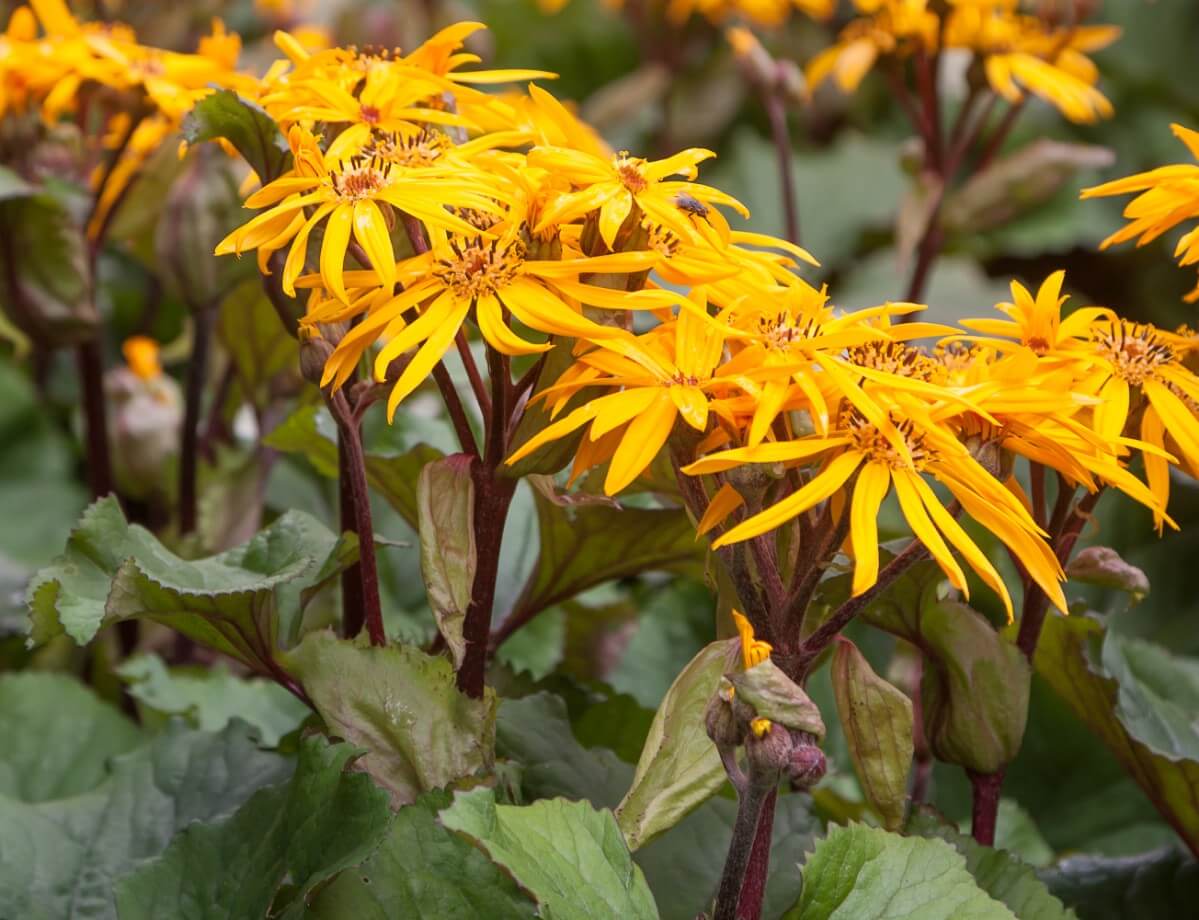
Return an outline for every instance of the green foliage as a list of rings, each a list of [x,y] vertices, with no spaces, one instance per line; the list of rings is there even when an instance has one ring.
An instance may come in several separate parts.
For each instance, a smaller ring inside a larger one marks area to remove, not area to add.
[[[291,165],[291,154],[287,143],[274,120],[256,104],[239,96],[231,90],[217,90],[198,102],[184,120],[182,131],[184,139],[193,144],[222,138],[229,141],[257,174],[264,184],[279,176]]]
[[[117,667],[116,673],[129,684],[129,693],[142,704],[143,719],[148,711],[170,716],[184,716],[197,728],[207,731],[218,731],[236,717],[255,727],[264,745],[275,747],[281,737],[295,729],[311,711],[304,704],[277,683],[260,678],[243,678],[233,675],[225,664],[219,662],[210,668],[168,668],[157,655],[145,654],[127,659]]]
[[[228,353],[240,388],[246,399],[261,412],[271,400],[275,378],[286,372],[296,373],[299,351],[297,342],[283,327],[263,291],[261,279],[255,277],[246,280],[233,289],[220,303],[216,334]]]
[[[235,722],[217,735],[190,730],[174,722],[148,744],[112,759],[101,782],[90,790],[40,802],[24,802],[0,796],[0,905],[13,916],[36,920],[117,919],[114,891],[117,881],[166,848],[175,834],[196,822],[206,822],[232,815],[259,788],[286,780],[293,768],[289,760],[260,750],[247,725]],[[50,777],[46,785],[68,787],[62,778]],[[47,760],[50,765],[63,763],[61,755]]]
[[[1199,698],[1199,670],[1193,662],[1176,659],[1163,649],[1106,634],[1100,622],[1082,615],[1068,618],[1048,617],[1033,661],[1037,669],[1080,719],[1099,737],[1143,789],[1167,821],[1192,847],[1199,846],[1199,739],[1192,713]],[[1169,696],[1160,692],[1168,686]]]
[[[539,801],[527,806],[497,805],[491,790],[478,789],[457,795],[452,805],[440,813],[442,824],[469,837],[531,893],[540,905],[542,915],[567,920],[634,920],[640,918],[655,920],[659,915],[642,870],[634,864],[611,811],[595,811],[588,803],[553,799]]]
[[[121,920],[149,920],[168,916],[188,920],[203,920],[210,917],[253,918],[265,916],[285,876],[297,890],[293,896],[300,903],[321,883],[365,858],[381,840],[391,819],[387,794],[366,775],[347,771],[357,752],[348,744],[329,745],[323,738],[308,738],[302,743],[295,772],[289,783],[261,790],[228,818],[185,828],[164,852],[118,883],[116,897]]]
[[[913,815],[905,830],[908,835],[941,840],[953,847],[965,858],[967,868],[979,886],[993,898],[1003,903],[1021,920],[1077,920],[1075,913],[1067,908],[1049,892],[1044,882],[1038,879],[1033,868],[1005,850],[986,847],[927,813]]]
[[[97,787],[108,774],[108,760],[142,745],[144,739],[135,724],[68,676],[33,672],[0,676],[0,737],[7,739],[0,749],[0,796],[20,802],[41,803],[81,795]]]
[[[699,653],[678,675],[656,713],[638,763],[631,787],[616,810],[618,822],[631,850],[636,850],[672,826],[717,792],[726,783],[726,774],[715,746],[708,737],[704,725],[704,712],[724,672],[730,668],[739,647],[739,640],[729,639],[712,643]]]
[[[303,916],[312,920],[341,920],[350,916],[359,920],[390,920],[399,916],[416,920],[444,920],[449,917],[464,920],[519,920],[536,916],[535,906],[507,873],[463,837],[445,829],[437,820],[437,812],[451,803],[449,793],[424,794],[414,803],[399,810],[379,847],[356,868],[342,873],[312,897]]]
[[[974,881],[961,854],[942,840],[900,836],[863,825],[831,826],[827,837],[819,842],[803,867],[804,887],[799,903],[786,915],[787,920],[886,920],[915,917],[925,920],[1012,920],[1017,916],[1003,904],[987,895]]]
[[[496,703],[494,692],[489,689],[483,699],[470,699],[456,688],[453,668],[446,658],[429,656],[408,646],[368,647],[321,631],[311,633],[285,658],[288,669],[299,679],[318,712],[334,734],[366,749],[360,766],[389,792],[394,806],[410,803],[421,793],[442,788],[454,782],[491,769],[494,762]]]
[[[1199,894],[1199,864],[1172,845],[1134,856],[1113,858],[1082,855],[1069,856],[1041,873],[1041,878],[1055,895],[1074,907],[1081,920],[1155,920],[1159,918],[1187,916],[1192,912]]]
[[[289,634],[290,620],[302,610],[301,593],[330,580],[347,560],[336,537],[316,520],[301,512],[289,512],[244,545],[212,557],[188,562],[172,554],[145,528],[127,523],[116,500],[110,497],[90,505],[69,539],[66,553],[37,575],[29,586],[32,642],[43,643],[64,632],[80,644],[90,641],[104,623],[141,617],[168,625],[198,642],[236,658],[253,669],[264,668],[275,656],[277,636]]]

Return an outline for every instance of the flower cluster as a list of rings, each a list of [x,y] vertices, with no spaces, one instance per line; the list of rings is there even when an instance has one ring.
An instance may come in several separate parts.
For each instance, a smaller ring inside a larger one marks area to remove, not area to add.
[[[661,6],[661,12],[667,22],[677,26],[685,23],[694,16],[703,16],[713,23],[720,24],[739,18],[766,27],[778,26],[784,22],[794,9],[818,19],[828,19],[836,9],[836,0],[663,0],[659,3],[646,6]],[[569,0],[540,0],[539,6],[547,13],[556,13],[566,6]],[[624,7],[624,0],[606,0],[608,6],[618,8]]]
[[[853,0],[861,15],[845,27],[835,44],[815,57],[806,69],[809,82],[815,87],[831,77],[846,93],[855,89],[874,66],[902,67],[905,61],[943,51],[966,51],[980,63],[986,82],[995,93],[1012,103],[1020,103],[1029,92],[1045,100],[1072,121],[1087,123],[1112,115],[1111,104],[1096,87],[1100,73],[1088,55],[1103,48],[1118,38],[1120,29],[1109,26],[1085,26],[1072,22],[1064,23],[1021,12],[1019,0],[950,0],[945,13],[937,13],[938,5],[925,0]]]
[[[32,0],[28,6],[17,6],[0,38],[0,117],[38,111],[48,125],[71,117],[84,132],[98,134],[102,148],[117,155],[107,171],[96,170],[91,183],[101,195],[89,229],[94,234],[131,179],[169,136],[173,135],[195,103],[220,87],[251,93],[257,81],[235,70],[242,43],[238,35],[227,32],[221,20],[214,20],[211,34],[200,39],[197,53],[185,54],[140,44],[131,28],[117,23],[81,23],[75,19],[64,0]]]

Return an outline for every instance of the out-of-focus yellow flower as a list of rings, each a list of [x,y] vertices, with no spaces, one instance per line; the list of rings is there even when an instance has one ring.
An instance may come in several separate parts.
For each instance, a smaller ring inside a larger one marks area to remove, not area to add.
[[[1081,194],[1082,199],[1138,193],[1123,211],[1129,223],[1103,241],[1100,248],[1106,248],[1135,238],[1138,246],[1146,245],[1183,222],[1199,217],[1199,164],[1175,164],[1154,169],[1083,190]],[[1199,228],[1193,228],[1179,240],[1174,253],[1182,267],[1199,263]],[[1199,160],[1199,133],[1174,123],[1171,129],[1195,158]],[[1189,303],[1199,300],[1199,285],[1186,298]]]

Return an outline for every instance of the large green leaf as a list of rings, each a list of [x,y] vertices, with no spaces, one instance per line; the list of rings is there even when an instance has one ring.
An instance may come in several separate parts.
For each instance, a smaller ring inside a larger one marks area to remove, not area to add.
[[[459,454],[428,463],[421,470],[418,478],[417,497],[422,573],[430,604],[440,632],[453,657],[456,667],[460,667],[466,651],[463,629],[471,598],[477,564],[474,517],[475,494],[470,455]]]
[[[426,444],[418,444],[406,452],[394,455],[366,454],[367,477],[370,487],[385,499],[413,529],[418,528],[417,483],[420,471],[426,464],[442,457],[442,452]],[[321,474],[334,479],[338,474],[336,434],[333,421],[321,407],[312,405],[298,409],[264,439],[265,445],[284,452],[303,454]]]
[[[147,746],[113,759],[109,778],[88,793],[40,803],[26,803],[0,796],[0,901],[5,917],[40,920],[116,920],[114,883],[148,859],[162,852],[177,833],[195,822],[211,821],[233,814],[258,788],[285,781],[294,767],[288,759],[261,750],[246,724],[234,723],[218,734],[193,731],[176,722]]]
[[[921,920],[1015,920],[1016,914],[986,894],[974,881],[961,854],[944,841],[901,836],[857,823],[848,827],[830,826],[827,837],[819,842],[803,868],[803,890],[798,904],[786,915],[788,920],[898,920],[917,917]]]
[[[1192,915],[1199,900],[1199,863],[1176,847],[1169,846],[1130,857],[1102,857],[1083,855],[1067,857],[1039,874],[1052,893],[1074,909],[1082,920],[1158,920]]]
[[[897,830],[902,823],[907,799],[907,784],[914,753],[912,704],[906,695],[875,673],[857,647],[846,638],[837,642],[833,657],[831,674],[838,713],[847,741],[854,768],[868,801],[877,809],[887,830]]]
[[[481,788],[457,795],[452,805],[440,814],[442,824],[469,837],[537,899],[542,915],[560,920],[635,920],[641,918],[656,920],[658,912],[642,871],[633,861],[611,811],[597,811],[585,802],[570,802],[563,799],[542,800],[526,806],[497,805],[492,790]]]
[[[1065,617],[1052,616],[1046,619],[1034,658],[1036,669],[1086,725],[1103,741],[1193,851],[1199,850],[1199,733],[1193,720],[1199,700],[1199,663],[1177,658],[1149,643],[1106,635],[1102,623],[1085,616]]]
[[[504,699],[500,705],[497,720],[496,745],[499,756],[515,761],[522,766],[521,788],[527,798],[546,798],[558,796],[586,800],[598,808],[615,808],[630,785],[634,771],[632,766],[622,761],[609,750],[602,748],[586,749],[575,738],[563,699],[550,693],[542,692],[519,699]]]
[[[616,810],[618,822],[630,848],[636,850],[677,823],[695,808],[716,793],[725,783],[727,777],[715,746],[706,733],[704,714],[724,672],[734,665],[731,656],[736,656],[740,640],[728,639],[711,643],[697,655],[677,677],[654,716],[630,789]]]
[[[490,688],[482,699],[471,699],[457,689],[451,662],[407,646],[371,647],[323,631],[310,633],[286,658],[289,671],[295,674],[330,729],[337,735],[366,749],[360,765],[390,792],[394,806],[413,802],[420,793],[443,788],[458,780],[490,770],[494,763],[496,699]]]
[[[77,681],[64,675],[30,672],[0,676],[0,738],[6,739],[0,750],[0,796],[33,803],[79,795],[96,788],[108,774],[107,760],[141,745],[142,733],[120,712],[97,697]]]
[[[300,903],[318,884],[364,859],[380,843],[391,819],[387,794],[363,774],[346,770],[358,752],[349,744],[330,745],[321,737],[309,737],[301,746],[296,772],[289,783],[259,791],[233,815],[221,821],[192,825],[179,833],[164,852],[118,883],[116,895],[121,920],[156,920],[167,916],[181,920],[206,920],[213,917],[264,918],[284,877],[290,877]]]
[[[538,492],[536,497],[540,545],[540,553],[533,575],[517,603],[512,615],[522,615],[547,609],[603,582],[656,570],[698,575],[701,571],[703,555],[690,520],[682,510],[627,508],[599,505],[562,507]]]
[[[175,668],[169,669],[157,655],[145,654],[125,660],[116,670],[117,674],[129,683],[129,693],[147,708],[162,714],[184,716],[196,727],[208,731],[220,731],[231,719],[239,718],[254,726],[266,746],[275,746],[281,737],[296,728],[310,713],[308,707],[277,683],[259,678],[243,678],[233,675],[222,662],[205,669]]]
[[[199,101],[184,119],[182,130],[184,138],[191,144],[224,138],[232,144],[256,173],[264,184],[280,176],[290,166],[291,154],[287,142],[274,121],[261,107],[229,90],[217,90]]]
[[[1031,866],[1007,851],[983,846],[928,813],[913,816],[906,829],[906,833],[931,839],[939,839],[953,847],[965,858],[967,868],[981,887],[992,897],[1002,902],[1021,920],[1077,920],[1076,915],[1052,895]]]
[[[81,645],[91,640],[104,623],[128,618],[147,618],[172,627],[195,640],[230,655],[260,671],[275,653],[280,615],[295,616],[299,609],[298,593],[331,577],[326,561],[331,557],[345,561],[338,539],[313,517],[301,512],[288,512],[244,545],[206,559],[186,562],[163,547],[147,529],[127,523],[115,498],[108,497],[90,505],[68,541],[66,552],[34,578],[28,593],[32,619],[31,640],[40,644],[64,632]]]
[[[451,795],[443,792],[424,795],[413,804],[400,809],[380,847],[355,869],[342,873],[312,898],[306,916],[314,920],[390,920],[401,917],[411,920],[514,920],[536,916],[536,907],[509,876],[471,843],[437,823],[436,813],[450,803]]]

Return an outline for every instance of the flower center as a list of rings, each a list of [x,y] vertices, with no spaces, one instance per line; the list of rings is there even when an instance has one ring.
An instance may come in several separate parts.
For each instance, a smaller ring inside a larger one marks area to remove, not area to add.
[[[439,161],[453,146],[451,139],[443,132],[425,129],[407,137],[392,133],[375,142],[374,151],[378,156],[388,161],[407,168],[417,168],[430,167]]]
[[[519,272],[525,256],[525,247],[518,241],[507,242],[474,240],[467,242],[451,242],[454,257],[439,260],[432,268],[432,273],[459,299],[472,300],[495,293],[512,282]]]
[[[934,362],[920,350],[901,342],[881,340],[871,340],[847,349],[847,358],[854,365],[904,377],[927,380],[932,378],[935,367]]]
[[[614,168],[621,182],[628,191],[634,194],[644,191],[648,186],[648,182],[642,171],[646,163],[644,159],[630,156],[628,151],[623,151],[614,159]]]
[[[363,122],[370,125],[377,125],[381,119],[381,113],[378,107],[371,105],[360,105],[360,117]]]
[[[911,466],[887,437],[854,408],[842,412],[840,426],[846,429],[852,446],[872,461],[885,463],[893,469],[913,469],[918,472],[922,471],[928,463],[936,459],[936,452],[925,443],[925,434],[916,431],[911,420],[898,417],[893,411],[890,415],[890,419],[901,435],[912,459]]]
[[[685,375],[681,372],[676,372],[671,379],[671,385],[688,386],[698,386],[700,382],[696,376],[692,375]]]
[[[1100,354],[1112,364],[1114,375],[1138,387],[1156,374],[1157,367],[1176,361],[1174,350],[1160,338],[1153,326],[1121,320],[1093,332],[1092,337]]]
[[[387,175],[370,161],[351,161],[349,167],[332,175],[333,188],[337,195],[345,200],[356,201],[370,197],[388,185]]]

